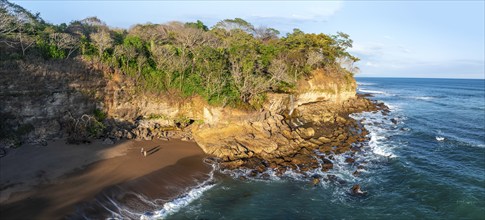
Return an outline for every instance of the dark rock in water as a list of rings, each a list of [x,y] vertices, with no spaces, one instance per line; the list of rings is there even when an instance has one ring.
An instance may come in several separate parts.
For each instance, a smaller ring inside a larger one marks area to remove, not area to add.
[[[358,164],[357,169],[365,169],[365,166],[361,165],[359,165]]]
[[[355,176],[359,176],[360,174],[361,173],[357,170],[353,172],[352,175]]]
[[[394,124],[397,124],[398,122],[396,118],[392,118],[390,121]]]
[[[144,215],[147,216],[153,216],[154,214],[153,213],[148,211],[149,212],[145,212]]]
[[[337,176],[329,174],[328,176],[327,174],[327,178],[323,180],[327,181],[340,184],[341,185],[345,185],[347,182],[344,180],[338,178]]]
[[[287,169],[284,167],[278,167],[275,174],[277,176],[281,176],[285,173]]]
[[[351,149],[351,151],[356,152],[360,152],[361,151],[360,147],[356,146],[352,146]]]
[[[327,172],[329,170],[333,168],[333,164],[332,161],[329,160],[324,158],[323,160],[322,158],[323,163],[322,166],[322,170],[323,172]]]
[[[351,194],[355,196],[364,196],[368,193],[366,192],[361,190],[361,186],[359,184],[355,184],[351,189]]]
[[[355,162],[355,159],[348,157],[350,158],[346,158],[345,161],[347,163],[351,164]]]
[[[269,179],[270,177],[270,175],[266,173],[264,173],[264,175],[263,173],[261,177],[264,179]]]
[[[338,178],[334,175],[328,174],[327,176],[327,180],[330,181],[336,181],[337,179]]]
[[[322,177],[318,174],[315,174],[310,177],[314,178],[320,178]]]
[[[249,174],[250,177],[256,177],[258,173],[256,170],[251,170]]]
[[[317,186],[320,182],[320,178],[313,178],[312,182],[313,184],[313,186]]]

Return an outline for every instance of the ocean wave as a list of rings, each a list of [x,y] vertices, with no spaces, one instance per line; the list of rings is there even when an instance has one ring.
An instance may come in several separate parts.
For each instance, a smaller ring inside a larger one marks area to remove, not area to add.
[[[217,185],[214,182],[214,172],[218,169],[217,164],[211,164],[212,169],[209,175],[209,179],[208,179],[186,193],[179,197],[171,201],[164,203],[162,208],[156,211],[146,212],[142,214],[139,219],[144,220],[164,219],[173,214],[177,212],[184,207],[185,207],[202,196],[204,192],[205,192]]]
[[[206,185],[203,185],[199,187],[194,188],[184,195],[172,201],[168,202],[164,204],[162,209],[154,212],[148,212],[143,214],[140,218],[141,220],[162,219],[166,218],[168,216],[177,212],[182,208],[188,205],[203,195],[203,193],[215,186],[217,184],[210,184]]]
[[[436,97],[426,96],[415,96],[410,98],[413,98],[411,99],[422,100],[426,100],[424,101],[428,100],[431,100],[435,98]]]
[[[408,98],[416,100],[428,101],[434,99],[438,97],[428,96],[409,96],[405,98]]]
[[[359,88],[358,91],[360,92],[374,94],[387,94],[386,92],[374,90],[363,89]]]
[[[376,83],[372,83],[362,82],[357,82],[357,85],[362,86],[369,86],[376,85]]]
[[[401,109],[396,105],[394,105],[387,103],[384,104],[392,111],[396,111]]]
[[[474,146],[481,148],[485,148],[485,144],[477,144]]]
[[[360,120],[364,126],[369,132],[368,137],[369,135],[368,147],[374,154],[379,156],[389,158],[393,158],[397,157],[392,151],[392,147],[385,143],[389,135],[393,135],[391,131],[395,129],[394,128],[392,121],[385,117],[379,112],[374,113],[368,112],[363,112],[365,113],[354,114],[350,116],[356,120]]]

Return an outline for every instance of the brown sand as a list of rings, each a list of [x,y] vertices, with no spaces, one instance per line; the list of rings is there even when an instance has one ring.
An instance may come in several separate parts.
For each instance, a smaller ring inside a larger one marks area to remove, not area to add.
[[[75,218],[79,213],[89,213],[99,217],[103,212],[95,204],[106,202],[107,195],[116,195],[116,200],[129,204],[135,194],[141,194],[150,199],[158,198],[166,201],[184,192],[188,187],[193,186],[207,178],[210,168],[202,162],[204,155],[196,143],[175,140],[167,141],[129,141],[115,145],[103,145],[99,143],[88,145],[64,145],[59,143],[41,147],[19,148],[0,160],[0,192],[3,200],[0,204],[0,219],[59,219],[68,215]],[[149,152],[146,158],[140,151],[142,147]],[[148,208],[155,208],[145,206],[141,209]],[[20,192],[18,190],[29,190]]]

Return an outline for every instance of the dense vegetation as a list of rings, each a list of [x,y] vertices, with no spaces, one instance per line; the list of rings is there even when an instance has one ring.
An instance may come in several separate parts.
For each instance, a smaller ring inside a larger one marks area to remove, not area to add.
[[[321,68],[337,74],[352,74],[356,69],[352,64],[358,60],[345,50],[352,46],[352,42],[344,32],[333,35],[305,33],[296,29],[282,37],[274,28],[255,27],[241,18],[222,20],[209,29],[202,21],[191,23],[172,22],[164,24],[150,24],[136,25],[127,30],[111,28],[94,16],[67,24],[53,25],[42,20],[38,14],[34,15],[19,6],[4,0],[0,0],[0,44],[3,51],[0,55],[1,60],[30,59],[72,59],[76,57],[95,62],[122,73],[133,80],[138,88],[145,91],[162,92],[187,96],[198,94],[212,104],[257,106],[264,98],[264,94],[269,91],[280,92],[290,92],[299,78],[307,76],[312,69]]]

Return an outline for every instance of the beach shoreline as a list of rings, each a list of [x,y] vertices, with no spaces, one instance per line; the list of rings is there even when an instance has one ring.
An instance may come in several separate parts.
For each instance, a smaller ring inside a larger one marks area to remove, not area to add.
[[[177,140],[164,141],[160,140],[144,141],[137,141],[133,140],[120,142],[113,145],[106,145],[101,142],[83,145],[67,145],[59,140],[46,146],[23,146],[17,149],[10,150],[8,155],[0,160],[1,170],[0,177],[0,214],[2,218],[15,219],[56,219],[76,215],[76,210],[92,214],[99,217],[108,214],[100,207],[94,208],[93,204],[97,204],[107,194],[115,192],[119,198],[120,190],[141,195],[145,198],[164,201],[168,201],[182,194],[188,189],[207,179],[211,167],[203,163],[205,155],[195,142],[189,142]],[[148,152],[146,158],[141,151],[141,147]]]

